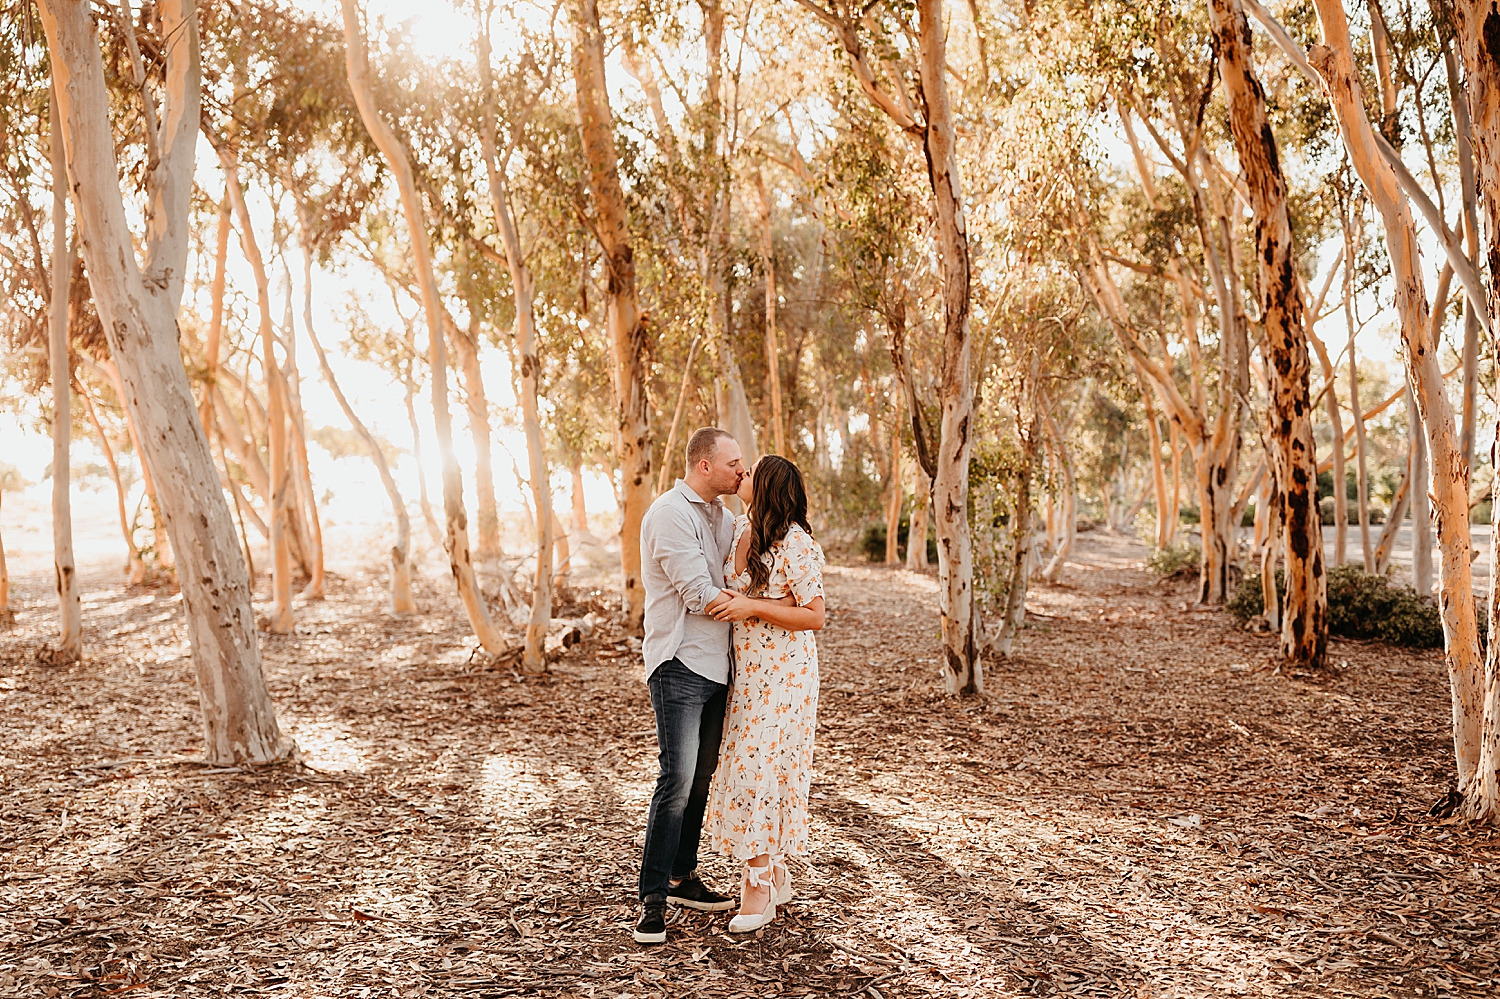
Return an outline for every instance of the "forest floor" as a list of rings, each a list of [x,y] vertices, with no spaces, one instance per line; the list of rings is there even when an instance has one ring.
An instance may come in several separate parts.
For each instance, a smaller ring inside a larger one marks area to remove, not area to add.
[[[598,631],[538,680],[480,663],[439,570],[426,573],[419,592],[429,613],[398,621],[385,615],[379,565],[332,577],[327,602],[299,607],[296,635],[263,639],[269,687],[307,762],[248,772],[203,766],[193,673],[174,592],[122,586],[103,566],[84,573],[87,662],[59,669],[36,658],[52,630],[50,564],[14,562],[20,621],[0,639],[0,994],[24,996],[684,996],[1494,996],[1500,987],[1500,836],[1426,817],[1452,775],[1447,680],[1439,655],[1333,640],[1330,669],[1312,676],[1270,670],[1271,640],[1239,630],[1225,614],[1192,610],[1190,586],[1147,574],[1142,544],[1097,532],[1084,535],[1061,584],[1036,588],[1014,658],[987,664],[986,695],[956,700],[938,692],[934,579],[866,564],[829,566],[810,866],[794,866],[797,896],[775,923],[747,939],[726,935],[727,914],[680,913],[665,947],[641,948],[631,941],[638,845],[655,772],[653,722],[636,652],[619,636]],[[729,890],[735,873],[717,856],[704,862],[706,880]]]

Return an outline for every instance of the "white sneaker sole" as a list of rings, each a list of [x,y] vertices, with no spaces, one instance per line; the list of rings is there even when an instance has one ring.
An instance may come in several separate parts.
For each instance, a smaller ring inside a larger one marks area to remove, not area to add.
[[[668,904],[705,912],[721,912],[734,908],[736,903],[731,899],[716,903],[708,903],[692,900],[676,898],[668,896]]]
[[[633,930],[633,937],[635,942],[644,944],[655,943],[664,943],[667,938],[667,934],[664,930],[657,933],[646,933],[639,930]]]

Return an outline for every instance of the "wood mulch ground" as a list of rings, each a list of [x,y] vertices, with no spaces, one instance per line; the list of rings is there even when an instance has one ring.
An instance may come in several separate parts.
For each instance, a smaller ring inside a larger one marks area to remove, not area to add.
[[[593,996],[1493,996],[1500,990],[1500,837],[1425,816],[1452,774],[1447,683],[1439,656],[1334,640],[1332,669],[1318,675],[1277,675],[1264,668],[1271,640],[1236,630],[1224,615],[1189,610],[1187,588],[1146,574],[1142,545],[1094,532],[1058,586],[1038,588],[1014,660],[989,664],[986,696],[953,700],[938,693],[934,580],[874,566],[830,567],[811,865],[795,869],[797,898],[774,924],[747,940],[726,935],[727,915],[681,914],[665,947],[639,948],[630,939],[638,845],[655,768],[653,718],[630,643],[600,632],[569,652],[549,677],[534,681],[480,663],[437,571],[422,584],[427,614],[399,622],[385,616],[379,566],[332,579],[327,602],[300,608],[297,635],[263,642],[271,691],[308,764],[247,773],[201,766],[196,697],[177,598],[169,590],[126,589],[101,570],[85,577],[88,662],[64,669],[40,664],[36,654],[51,633],[50,566],[18,565],[19,625],[0,637],[0,995]],[[728,889],[733,872],[710,857],[706,879]]]

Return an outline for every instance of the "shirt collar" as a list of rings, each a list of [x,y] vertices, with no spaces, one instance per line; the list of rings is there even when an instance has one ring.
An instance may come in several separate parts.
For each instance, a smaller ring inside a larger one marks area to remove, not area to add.
[[[677,478],[673,487],[691,502],[710,507],[723,507],[722,498],[716,497],[711,501],[705,500],[690,487],[683,478]]]

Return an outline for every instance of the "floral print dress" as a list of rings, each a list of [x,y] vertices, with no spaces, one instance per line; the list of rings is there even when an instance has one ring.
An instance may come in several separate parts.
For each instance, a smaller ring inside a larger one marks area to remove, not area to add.
[[[791,631],[759,620],[734,624],[735,667],[719,763],[709,798],[706,831],[715,850],[741,861],[768,854],[773,857],[800,856],[807,852],[808,803],[819,680],[817,651],[813,631]],[[822,572],[825,557],[818,543],[803,528],[793,525],[784,539],[763,556],[772,562],[766,596],[777,599],[791,593],[802,606],[823,595]],[[747,518],[739,516],[725,575],[727,586],[743,591],[749,586],[749,572],[733,574],[734,553],[749,525]]]

